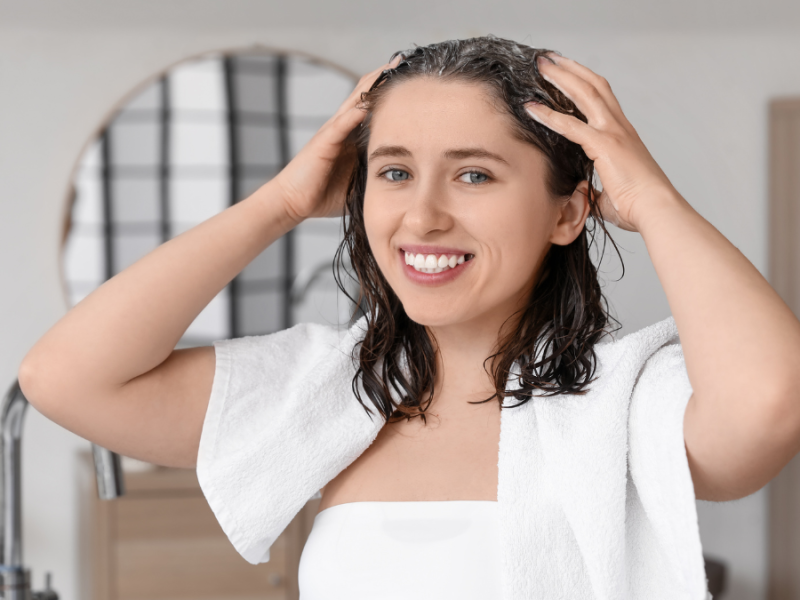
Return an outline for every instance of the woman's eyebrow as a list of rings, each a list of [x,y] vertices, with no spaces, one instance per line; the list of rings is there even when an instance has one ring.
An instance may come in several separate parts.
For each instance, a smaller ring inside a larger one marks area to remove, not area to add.
[[[458,148],[446,150],[443,154],[444,158],[451,159],[478,158],[482,158],[491,159],[506,164],[510,164],[505,159],[498,155],[482,148]],[[412,152],[403,146],[395,145],[379,146],[369,156],[370,161],[376,158],[390,156],[412,156]]]
[[[397,145],[391,145],[387,146],[380,146],[369,155],[369,161],[379,157],[390,156],[411,156],[412,154],[407,148]]]
[[[452,159],[477,158],[482,158],[491,159],[509,165],[508,161],[496,154],[482,148],[460,148],[458,149],[451,149],[444,152],[443,155],[445,158]]]

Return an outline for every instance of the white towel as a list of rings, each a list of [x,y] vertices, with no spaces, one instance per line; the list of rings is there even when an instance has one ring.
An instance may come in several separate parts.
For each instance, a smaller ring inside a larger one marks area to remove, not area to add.
[[[252,336],[215,342],[216,367],[209,404],[203,426],[197,461],[197,476],[202,489],[221,526],[238,552],[252,564],[268,561],[270,546],[310,498],[361,454],[373,441],[383,424],[379,414],[370,419],[353,395],[351,386],[354,369],[349,353],[358,334],[358,324],[342,335],[331,327],[312,324],[303,324],[268,336]]]
[[[598,345],[598,377],[587,394],[534,398],[521,407],[502,409],[498,483],[503,594],[505,600],[591,599],[708,600],[693,489],[683,439],[683,416],[691,391],[679,344],[668,344],[678,333],[671,318],[615,341]],[[251,563],[268,561],[270,546],[309,498],[370,446],[383,424],[378,414],[371,421],[351,392],[354,368],[349,352],[362,334],[363,320],[344,334],[320,325],[304,324],[275,334],[215,342],[217,366],[200,444],[197,469],[200,484],[222,527],[237,550]]]
[[[502,411],[498,498],[500,506],[501,539],[508,540],[504,547],[505,598],[636,599],[680,599],[705,600],[708,595],[698,528],[694,493],[683,440],[683,416],[691,391],[680,346],[666,344],[678,334],[672,317],[614,342],[598,345],[598,379],[585,396],[535,397],[524,406]]]

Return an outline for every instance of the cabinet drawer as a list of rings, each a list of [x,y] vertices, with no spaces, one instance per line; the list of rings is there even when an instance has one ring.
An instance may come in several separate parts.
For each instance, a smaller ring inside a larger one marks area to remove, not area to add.
[[[165,600],[175,598],[192,598],[201,599],[220,598],[235,599],[252,597],[283,600],[286,596],[286,581],[285,538],[279,538],[270,550],[270,562],[255,566],[247,563],[235,550],[221,529],[203,496],[178,496],[174,497],[153,497],[121,498],[116,502],[114,520],[116,539],[113,563],[116,574],[116,599],[121,600]]]
[[[291,522],[270,548],[270,562],[252,566],[238,554],[222,530],[202,493],[194,473],[183,470],[159,468],[144,472],[125,473],[126,495],[112,501],[97,500],[92,455],[85,454],[82,459],[81,486],[83,490],[81,506],[81,598],[85,600],[298,600],[297,572],[300,555],[320,500],[310,501]]]
[[[248,563],[235,552],[226,538],[187,538],[182,540],[141,540],[121,542],[117,545],[115,560],[117,591],[116,597],[120,600],[162,600],[175,597],[202,599],[217,598],[238,599],[248,597],[282,600],[286,597],[285,556],[283,552],[271,552],[270,562],[255,566]]]
[[[151,540],[160,539],[190,539],[225,536],[205,498],[199,494],[164,494],[145,496],[124,496],[114,501],[115,538],[119,541]]]

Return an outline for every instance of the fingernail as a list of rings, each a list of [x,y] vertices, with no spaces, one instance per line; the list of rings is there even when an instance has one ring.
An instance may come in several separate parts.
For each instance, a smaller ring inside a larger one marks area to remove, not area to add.
[[[526,112],[535,120],[540,123],[543,124],[542,120],[540,118],[536,113],[534,109],[536,106],[540,106],[541,104],[537,102],[529,102],[525,104]]]

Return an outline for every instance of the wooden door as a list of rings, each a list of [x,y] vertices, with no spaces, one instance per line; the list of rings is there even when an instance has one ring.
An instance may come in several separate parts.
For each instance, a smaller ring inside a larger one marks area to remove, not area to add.
[[[771,103],[769,115],[769,278],[772,285],[796,315],[800,316],[800,98],[775,100]],[[769,513],[768,600],[800,600],[800,455],[797,455],[769,485]]]

